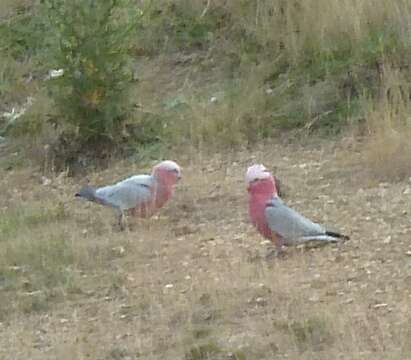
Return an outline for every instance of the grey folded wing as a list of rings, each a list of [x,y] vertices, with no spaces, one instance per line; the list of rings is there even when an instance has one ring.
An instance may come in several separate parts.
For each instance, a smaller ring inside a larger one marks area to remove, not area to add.
[[[152,187],[154,182],[154,178],[150,175],[134,175],[123,180],[116,184],[132,183],[145,186]]]
[[[318,224],[306,218],[283,203],[281,199],[277,197],[273,197],[267,204],[265,211],[265,216],[270,229],[274,232],[280,235],[285,239],[297,241],[300,240],[307,240],[326,235],[325,228]]]
[[[105,204],[121,210],[126,210],[138,207],[143,204],[151,201],[152,195],[153,180],[151,176],[147,175],[137,175],[124,180],[116,184],[99,188],[96,191],[96,197]]]

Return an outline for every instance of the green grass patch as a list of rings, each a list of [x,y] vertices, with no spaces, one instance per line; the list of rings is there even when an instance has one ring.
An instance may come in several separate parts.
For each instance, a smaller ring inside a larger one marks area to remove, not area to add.
[[[187,360],[199,360],[218,359],[247,360],[246,353],[241,350],[233,350],[233,351],[220,347],[214,340],[209,340],[192,346],[185,352],[184,359]]]
[[[16,235],[19,232],[44,224],[48,224],[66,219],[68,215],[65,210],[64,205],[61,203],[51,208],[24,208],[17,210],[13,210],[3,211],[0,218],[0,238],[1,236],[0,244],[6,239]]]
[[[334,343],[335,339],[331,326],[331,320],[327,317],[320,315],[312,315],[304,320],[276,321],[273,326],[278,330],[289,335],[294,341],[298,350],[302,352],[307,351],[320,351]]]
[[[70,290],[75,288],[75,280],[76,274],[73,270],[76,260],[76,256],[70,239],[63,233],[57,233],[53,234],[32,236],[28,234],[16,236],[12,239],[0,242],[0,289],[5,297],[6,301],[2,301],[0,308],[0,319],[5,318],[14,311],[26,313],[48,310],[50,303],[63,299]],[[28,221],[32,224],[38,223],[40,217],[31,217]]]

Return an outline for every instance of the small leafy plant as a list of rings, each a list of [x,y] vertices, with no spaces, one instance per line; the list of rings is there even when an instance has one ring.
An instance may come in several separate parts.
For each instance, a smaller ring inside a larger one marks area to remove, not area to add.
[[[61,127],[81,144],[110,142],[115,143],[122,124],[126,119],[129,110],[128,95],[132,78],[132,68],[130,50],[133,45],[134,34],[139,17],[138,9],[131,0],[43,0],[48,20],[49,32],[53,34],[50,40],[50,53],[54,61],[55,68],[64,70],[63,76],[49,80],[49,92],[56,105],[58,113],[56,125]]]

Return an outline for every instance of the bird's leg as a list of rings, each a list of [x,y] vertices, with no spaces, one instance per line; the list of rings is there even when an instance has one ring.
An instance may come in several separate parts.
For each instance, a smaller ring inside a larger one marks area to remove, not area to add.
[[[128,233],[130,230],[128,219],[127,215],[123,213],[123,218],[124,230],[127,230]]]
[[[121,231],[124,231],[125,229],[126,222],[126,218],[124,213],[120,208],[119,213],[119,215],[118,224]]]
[[[275,246],[275,248],[273,248],[267,253],[266,258],[268,260],[274,257],[276,258],[283,257],[285,253],[283,249],[284,242],[283,238],[275,234],[274,233],[271,240]]]

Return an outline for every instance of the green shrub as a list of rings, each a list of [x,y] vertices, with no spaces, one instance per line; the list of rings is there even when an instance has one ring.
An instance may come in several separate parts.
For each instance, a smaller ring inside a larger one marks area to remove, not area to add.
[[[116,136],[127,116],[129,110],[128,95],[132,78],[132,70],[130,52],[138,19],[138,10],[131,0],[109,0],[105,1],[85,0],[44,0],[45,8],[49,22],[49,32],[54,34],[50,44],[50,54],[53,59],[55,68],[64,69],[64,76],[48,81],[50,94],[56,104],[58,112],[57,125],[76,138],[81,145],[88,141],[95,142],[115,142]]]

